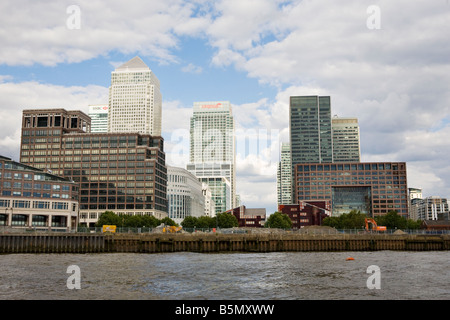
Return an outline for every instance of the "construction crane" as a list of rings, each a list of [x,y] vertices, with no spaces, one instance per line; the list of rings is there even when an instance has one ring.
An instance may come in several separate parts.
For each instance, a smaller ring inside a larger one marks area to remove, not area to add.
[[[376,231],[385,231],[387,230],[386,226],[378,226],[374,219],[370,218],[365,218],[365,227],[366,231],[371,231],[369,230]],[[370,230],[369,227],[369,223],[372,224],[372,228]]]

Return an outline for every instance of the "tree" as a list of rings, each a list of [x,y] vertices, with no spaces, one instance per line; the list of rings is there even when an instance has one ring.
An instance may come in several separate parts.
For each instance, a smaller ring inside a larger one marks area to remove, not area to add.
[[[365,224],[365,219],[367,216],[359,211],[353,210],[349,213],[345,213],[337,217],[328,217],[323,220],[322,225],[327,226],[333,227],[337,229],[363,229]]]
[[[178,226],[178,224],[173,220],[168,217],[166,217],[162,219],[161,218],[160,223],[163,223],[168,226]]]
[[[280,212],[276,212],[272,214],[271,214],[267,220],[265,224],[265,227],[272,228],[280,228],[285,229],[292,228],[292,222],[288,215]]]
[[[181,226],[184,228],[192,228],[196,227],[198,219],[196,217],[188,216],[187,217],[186,216],[182,222],[181,221]]]
[[[220,228],[228,228],[237,227],[239,226],[237,218],[232,214],[227,212],[222,212],[224,213],[218,213],[216,219],[217,217],[217,226]]]
[[[105,211],[105,212],[101,214],[96,224],[97,227],[101,227],[104,225],[113,225],[120,226],[122,222],[122,221],[114,212],[110,211]]]

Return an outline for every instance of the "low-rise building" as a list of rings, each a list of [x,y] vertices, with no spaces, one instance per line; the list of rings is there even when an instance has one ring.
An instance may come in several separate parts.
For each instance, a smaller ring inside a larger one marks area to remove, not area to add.
[[[0,226],[16,228],[34,228],[49,229],[59,231],[69,231],[76,228],[78,221],[78,214],[79,208],[78,201],[79,185],[71,180],[54,175],[48,170],[38,169],[15,161],[6,157],[0,156]]]
[[[293,223],[292,228],[297,229],[307,226],[317,225],[318,226],[322,225],[322,220],[331,215],[331,206],[330,201],[302,201],[298,204],[278,205],[278,211],[284,214],[287,214]]]
[[[233,214],[237,218],[239,227],[263,227],[266,220],[266,208],[247,208],[243,205],[227,211],[226,212]]]

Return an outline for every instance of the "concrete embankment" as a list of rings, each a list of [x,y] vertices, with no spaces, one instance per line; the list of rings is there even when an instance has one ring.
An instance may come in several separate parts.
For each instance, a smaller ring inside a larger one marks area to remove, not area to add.
[[[210,253],[219,252],[264,252],[289,251],[293,252],[310,251],[375,251],[380,250],[421,251],[450,250],[450,235],[393,235],[371,234],[352,235],[346,234],[322,235],[288,234],[275,235],[269,234],[220,234],[216,233],[206,234],[91,234],[55,234],[35,233],[33,234],[0,234],[0,253],[91,253],[124,252],[137,253],[196,252]]]

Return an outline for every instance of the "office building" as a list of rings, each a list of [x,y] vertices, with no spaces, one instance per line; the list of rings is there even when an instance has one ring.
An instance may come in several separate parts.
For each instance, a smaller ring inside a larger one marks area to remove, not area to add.
[[[68,178],[78,183],[80,187],[80,223],[91,226],[97,221],[101,213],[107,210],[120,214],[142,215],[146,214],[153,215],[159,219],[167,216],[167,198],[166,194],[167,178],[167,170],[165,164],[164,141],[162,137],[136,133],[90,133],[90,118],[80,111],[67,111],[63,109],[49,109],[45,110],[24,110],[22,124],[21,162],[42,169],[49,169],[56,175]]]
[[[168,166],[167,169],[167,183],[168,213],[170,218],[179,224],[188,216],[199,217],[205,215],[205,197],[203,193],[203,187],[201,182],[192,174],[185,169],[176,167]]]
[[[79,189],[78,184],[74,182],[55,175],[46,170],[38,169],[12,160],[12,159],[0,156],[0,226],[14,228],[28,228],[58,231],[70,231],[76,228],[78,221],[78,195]]]
[[[360,134],[358,122],[357,118],[339,118],[335,116],[332,119],[333,152],[333,162],[339,163],[340,162],[360,162],[361,158],[360,153]]]
[[[448,220],[449,210],[447,199],[436,196],[431,196],[423,199],[415,198],[411,205],[410,218],[416,220]]]
[[[90,132],[95,133],[104,133],[108,132],[108,110],[109,108],[107,104],[103,104],[105,105],[89,105],[89,110],[88,114],[91,119],[91,128]]]
[[[278,164],[277,177],[277,185],[278,205],[283,204],[292,204],[292,169],[291,162],[290,143],[282,143],[281,149],[280,160]]]
[[[333,162],[333,147],[330,96],[290,96],[290,132],[291,154],[292,165],[300,163],[329,163]]]
[[[210,187],[213,199],[216,206],[216,213],[223,212],[234,207],[236,191],[235,180],[235,150],[234,121],[230,102],[226,101],[212,101],[208,102],[194,102],[193,115],[190,122],[190,161],[187,166],[187,170],[194,174],[200,181],[205,183]]]
[[[348,213],[353,210],[357,210],[372,217],[385,214],[391,211],[397,211],[400,216],[408,217],[408,190],[407,185],[406,162],[387,162],[371,163],[351,162],[349,163],[312,163],[298,164],[294,166],[294,197],[294,204],[303,201],[331,201],[332,207],[332,215],[337,216],[343,213]]]
[[[119,132],[128,132],[161,136],[162,108],[162,96],[160,90],[160,83],[157,77],[139,57],[135,57],[117,68],[111,73],[111,85],[109,89],[109,103],[108,126],[108,132],[112,133]]]

